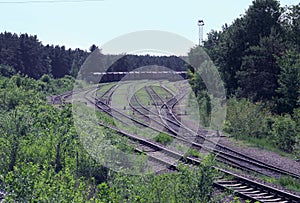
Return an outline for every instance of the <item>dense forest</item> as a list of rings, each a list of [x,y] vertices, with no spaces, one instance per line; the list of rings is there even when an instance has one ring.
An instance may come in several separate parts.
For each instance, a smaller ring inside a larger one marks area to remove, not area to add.
[[[289,153],[294,153],[295,157],[300,158],[300,74],[300,4],[287,7],[281,7],[279,1],[271,0],[256,0],[248,9],[245,14],[238,18],[230,25],[224,24],[222,31],[211,31],[208,35],[208,39],[204,43],[204,50],[213,61],[220,74],[227,92],[228,104],[226,124],[224,130],[237,138],[243,139],[252,142],[261,147],[274,149],[274,147]],[[190,82],[198,96],[199,105],[203,107],[202,114],[209,118],[211,109],[210,100],[205,86],[199,74],[193,74],[194,70],[190,68]],[[203,56],[203,52],[202,48],[197,46],[190,51],[189,56],[191,63],[201,56]]]
[[[238,18],[230,25],[224,25],[221,32],[213,31],[208,34],[208,39],[205,43],[205,49],[218,67],[226,87],[228,96],[235,95],[239,97],[249,98],[254,102],[261,101],[270,103],[273,107],[273,111],[279,113],[292,113],[293,109],[299,107],[300,83],[299,71],[300,31],[300,4],[289,7],[281,8],[279,1],[270,0],[255,1],[242,17]]]
[[[218,175],[211,167],[214,163],[213,157],[208,157],[196,171],[181,167],[178,173],[158,175],[134,176],[119,174],[104,167],[89,156],[82,145],[73,123],[72,106],[66,104],[58,108],[48,104],[46,97],[72,90],[79,70],[85,60],[98,46],[92,45],[89,51],[67,49],[63,46],[43,45],[36,36],[5,32],[0,34],[0,192],[5,189],[7,202],[148,202],[219,202],[219,196],[213,196],[213,179]],[[227,94],[227,115],[224,132],[237,139],[253,143],[260,147],[272,150],[296,159],[300,159],[300,8],[300,4],[288,7],[281,7],[278,0],[254,0],[244,15],[240,16],[232,24],[223,26],[222,31],[211,31],[203,47],[195,46],[189,53],[188,60],[192,61],[204,51],[208,54],[223,79]],[[186,70],[186,63],[177,57],[138,56],[130,55],[122,57],[101,55],[103,64],[110,67],[108,71],[130,71],[140,67],[154,64],[177,70]],[[211,110],[209,93],[195,69],[188,67],[191,84],[197,95],[203,116],[209,119]],[[116,140],[122,139],[113,131],[100,126],[92,132],[100,132]],[[99,117],[113,124],[113,119],[99,112]],[[116,63],[110,64],[114,58],[120,58]],[[125,139],[118,143],[126,144]]]
[[[47,74],[51,75],[56,78],[63,77],[68,74],[76,77],[76,73],[88,55],[88,53],[82,50],[78,49],[74,50],[68,49],[68,50],[63,46],[58,46],[48,45],[44,46],[38,39],[36,35],[32,36],[27,34],[19,34],[21,35],[13,34],[8,32],[0,33],[0,55],[1,73],[8,76],[16,73],[20,73],[36,79],[39,79],[42,75]],[[9,68],[4,66],[9,66]]]
[[[99,50],[96,45],[92,45],[89,51],[84,51],[80,49],[66,49],[65,46],[43,45],[38,39],[36,35],[32,36],[27,34],[21,34],[19,35],[7,32],[0,33],[0,73],[5,76],[10,76],[16,73],[28,76],[37,80],[45,74],[47,74],[55,78],[61,78],[67,75],[75,77],[77,76],[79,70],[88,56],[96,50]],[[137,68],[149,65],[155,65],[167,67],[173,70],[181,71],[186,70],[184,61],[174,56],[166,57],[168,56],[157,56],[143,55],[139,56],[135,55],[104,55],[100,53],[99,60],[100,60],[99,65],[89,69],[88,75],[91,72],[97,72],[106,71],[110,72],[131,71]]]

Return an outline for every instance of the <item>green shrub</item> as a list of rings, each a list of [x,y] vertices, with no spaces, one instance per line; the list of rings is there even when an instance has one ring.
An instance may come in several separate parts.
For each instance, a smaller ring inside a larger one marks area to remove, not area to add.
[[[192,202],[194,203],[211,202],[213,195],[213,181],[217,175],[216,170],[212,168],[214,162],[213,158],[209,155],[196,170],[185,166],[180,166],[178,173],[158,175],[151,174],[142,176],[133,176],[120,173],[113,174],[111,181],[108,183],[109,187],[105,184],[101,184],[98,188],[99,190],[97,199],[100,199],[106,202],[143,202],[147,203],[166,202],[175,202],[179,203]]]
[[[193,149],[190,148],[187,153],[187,154],[185,155],[199,158],[203,157],[204,156],[200,153],[202,152],[197,151],[199,150]]]
[[[7,194],[5,198],[8,202],[67,202],[86,202],[88,197],[88,186],[82,179],[78,179],[79,182],[77,183],[73,176],[67,168],[59,173],[55,173],[54,170],[45,165],[43,166],[31,163],[27,163],[19,167],[15,167],[14,171],[8,173],[4,179],[5,183]]]
[[[161,133],[155,137],[154,140],[156,142],[162,143],[162,144],[166,145],[171,143],[171,141],[172,143],[174,138],[169,135],[165,133]]]
[[[253,137],[258,138],[264,137],[265,128],[264,121],[267,117],[267,113],[265,112],[260,104],[252,104],[249,100],[245,99],[238,100],[235,98],[233,98],[228,101],[227,109],[227,116],[224,130],[228,133],[232,134],[237,138],[241,137],[245,138],[249,138]]]
[[[294,109],[293,118],[293,119],[296,123],[297,133],[298,131],[296,138],[296,143],[294,147],[294,152],[296,159],[300,160],[300,108],[296,108],[298,109]]]
[[[281,116],[277,115],[273,115],[265,109],[263,107],[261,104],[253,104],[248,100],[244,99],[238,100],[235,98],[233,98],[228,101],[228,106],[227,119],[225,123],[224,131],[233,135],[237,139],[247,140],[251,143],[253,143],[257,146],[270,149],[276,151],[280,150],[286,152],[295,154],[297,158],[299,158],[300,146],[299,140],[300,140],[299,130],[300,120],[300,111],[295,110],[293,117],[293,119],[289,114]]]
[[[10,66],[4,65],[0,65],[0,75],[4,76],[5,77],[11,77],[16,74],[16,72],[14,68]]]
[[[210,97],[207,91],[199,91],[197,97],[198,106],[199,108],[200,124],[205,127],[209,127],[210,125],[211,120],[211,116],[212,106]]]
[[[296,127],[296,122],[288,115],[284,115],[286,116],[278,116],[272,126],[272,131],[273,139],[272,139],[275,145],[279,147],[281,149],[287,152],[292,152],[294,147],[296,143],[296,138],[298,135]]]

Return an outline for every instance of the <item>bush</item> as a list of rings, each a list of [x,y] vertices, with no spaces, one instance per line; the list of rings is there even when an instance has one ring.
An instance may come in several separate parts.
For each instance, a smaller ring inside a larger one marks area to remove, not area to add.
[[[272,126],[272,134],[274,139],[272,139],[275,145],[277,146],[284,151],[288,152],[292,152],[294,147],[295,147],[296,141],[297,135],[298,137],[296,126],[296,122],[292,119],[290,115],[286,115],[284,116],[280,116],[276,118],[274,123]]]
[[[162,202],[175,202],[179,203],[190,202],[200,203],[205,202],[210,202],[213,198],[213,181],[217,175],[216,170],[212,168],[214,161],[212,156],[208,156],[197,169],[191,169],[185,166],[180,166],[178,173],[158,175],[151,174],[142,176],[135,176],[125,175],[121,173],[114,174],[108,185],[102,184],[98,186],[98,195],[97,199],[100,199],[106,202],[145,202],[149,203]]]
[[[253,137],[256,138],[260,138],[265,137],[265,125],[264,121],[266,120],[268,114],[265,112],[260,104],[252,104],[249,100],[245,99],[238,100],[235,98],[233,98],[228,101],[228,106],[226,123],[224,131],[233,135],[237,138],[249,138]]]
[[[247,140],[260,146],[266,147],[272,149],[276,148],[289,153],[295,153],[297,158],[299,158],[300,145],[299,141],[300,141],[299,129],[300,123],[300,110],[295,110],[293,118],[288,114],[283,116],[273,115],[263,108],[261,104],[254,104],[249,101],[245,99],[238,100],[233,98],[228,101],[228,107],[227,118],[224,131],[233,135],[237,138]]]
[[[48,83],[49,83],[51,79],[51,77],[49,75],[45,74],[39,79],[43,82]]]
[[[205,127],[209,127],[210,125],[211,119],[211,115],[212,107],[211,100],[207,91],[199,91],[197,96],[197,100],[199,107],[199,111],[200,121],[201,125]]]
[[[11,77],[16,74],[16,72],[14,68],[10,66],[4,65],[0,65],[0,75],[4,76],[5,77]]]
[[[198,158],[202,158],[204,155],[196,149],[194,149],[190,148],[186,154],[186,156],[189,156]]]
[[[46,165],[42,166],[35,164],[31,163],[27,163],[22,165],[21,167],[15,167],[14,171],[8,173],[5,178],[5,189],[7,193],[5,199],[9,202],[67,202],[86,202],[88,195],[88,185],[86,185],[82,179],[78,179],[79,183],[77,183],[70,172],[70,170],[66,169],[56,174],[53,169],[47,167]]]
[[[155,140],[153,141],[161,143],[165,145],[169,144],[174,141],[173,140],[174,138],[169,135],[165,133],[161,133],[153,139]]]

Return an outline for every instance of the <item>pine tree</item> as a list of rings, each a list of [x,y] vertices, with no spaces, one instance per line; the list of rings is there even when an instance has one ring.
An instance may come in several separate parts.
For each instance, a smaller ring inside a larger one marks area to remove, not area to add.
[[[277,88],[276,92],[279,94],[277,110],[280,113],[292,113],[294,109],[300,107],[298,100],[300,97],[300,54],[294,51],[288,51],[285,56],[281,57],[282,58],[277,58],[277,61],[280,67],[280,74],[278,80],[279,87]]]

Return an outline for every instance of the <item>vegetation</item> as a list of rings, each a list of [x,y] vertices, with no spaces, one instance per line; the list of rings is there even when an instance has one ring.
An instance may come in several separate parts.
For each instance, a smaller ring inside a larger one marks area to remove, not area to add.
[[[169,144],[173,142],[174,138],[169,135],[165,133],[159,133],[155,138],[154,136],[154,141],[157,142],[161,143],[165,145]]]
[[[163,88],[159,86],[153,85],[152,87],[155,92],[159,95],[160,95],[162,99],[167,100],[172,98],[172,96],[168,91]]]
[[[206,125],[209,124],[214,98],[220,93],[219,88],[220,84],[212,84],[208,81],[216,81],[216,79],[208,80],[205,67],[209,64],[209,56],[216,66],[210,65],[210,67],[216,67],[220,74],[226,88],[228,100],[228,108],[225,128],[226,132],[231,134],[237,139],[242,139],[267,148],[269,147],[289,153],[293,153],[299,159],[299,121],[300,77],[300,58],[299,24],[300,4],[282,8],[278,0],[255,0],[243,16],[238,18],[230,25],[225,24],[220,32],[214,31],[210,32],[202,50],[198,47],[193,48],[189,54],[189,73],[190,83],[198,98],[201,118],[206,118]],[[214,86],[214,92],[207,90]],[[209,75],[215,75],[212,70]]]
[[[185,156],[189,157],[187,156],[189,156],[197,158],[201,158],[205,156],[205,155],[200,152],[196,149],[190,148],[187,152]]]
[[[175,56],[165,57],[167,56],[159,56],[113,55],[104,55],[99,52],[97,66],[90,66],[87,70],[84,63],[89,55],[99,47],[92,45],[89,51],[90,52],[79,49],[66,49],[65,46],[43,45],[38,39],[36,35],[32,36],[27,34],[28,33],[18,35],[9,32],[0,33],[0,74],[8,77],[18,73],[22,75],[27,75],[32,78],[39,79],[45,74],[53,76],[55,78],[60,78],[66,75],[77,77],[79,69],[82,69],[81,72],[83,79],[89,80],[90,72],[115,72],[132,71],[141,67],[153,65],[152,69],[156,69],[160,70],[159,66],[169,67],[172,70],[185,71],[185,61]]]
[[[37,38],[37,36],[31,36],[27,34],[19,34],[21,35],[14,34],[7,32],[3,32],[5,33],[0,33],[0,64],[4,65],[0,69],[4,76],[11,76],[15,71],[33,78],[38,79],[45,74],[51,75],[56,78],[64,77],[66,75],[71,75],[76,77],[79,69],[88,55],[89,53],[79,49],[74,50],[68,49],[68,50],[63,46],[58,46],[48,45],[44,46]]]
[[[215,171],[211,169],[212,159],[209,156],[197,170],[190,170],[185,167],[180,167],[179,173],[167,174],[159,176],[152,175],[140,176],[130,176],[115,174],[113,181],[108,183],[112,186],[109,193],[101,194],[97,196],[105,202],[119,202],[123,201],[128,202],[200,202],[209,202],[213,200],[212,195],[212,185],[214,178],[216,175]],[[107,185],[101,185],[101,187],[107,187]]]
[[[296,180],[288,176],[289,177],[281,177],[274,183],[278,184],[277,183],[281,186],[286,188],[290,190],[294,190],[295,191],[300,192],[300,186],[299,181]]]
[[[151,98],[148,93],[147,93],[145,88],[141,88],[143,89],[140,89],[136,92],[135,93],[137,97],[142,104],[144,106],[148,108],[150,107],[150,108],[152,107],[151,102]]]
[[[254,144],[259,147],[275,151],[280,153],[280,151],[288,153],[294,153],[295,158],[299,158],[299,137],[300,133],[298,125],[299,125],[299,120],[296,120],[298,111],[295,112],[292,116],[288,114],[283,115],[279,115],[273,114],[264,107],[262,103],[253,104],[249,100],[245,99],[238,100],[235,98],[233,98],[228,101],[228,111],[227,118],[224,131],[232,135],[237,139],[241,139]]]
[[[132,176],[114,172],[104,167],[85,150],[78,133],[74,127],[73,118],[70,106],[64,104],[60,110],[47,104],[44,93],[55,93],[57,80],[49,78],[49,88],[43,89],[42,81],[16,75],[9,78],[1,77],[0,86],[1,113],[0,118],[1,122],[0,134],[0,163],[0,186],[7,192],[6,201],[29,202],[29,201],[46,202],[164,202],[172,199],[178,202],[203,202],[212,200],[212,185],[215,173],[211,166],[213,162],[212,158],[208,158],[197,170],[191,170],[187,168],[181,168],[179,173],[157,176],[153,174],[142,176]],[[126,140],[112,131],[99,126],[94,130],[104,135],[106,139],[111,141],[115,146],[124,151],[128,150],[132,152]],[[112,119],[102,113],[98,113],[98,117],[104,121],[114,125]],[[163,141],[169,141],[165,136],[161,135]]]
[[[259,101],[271,103],[272,112],[281,113],[290,113],[299,106],[295,101],[299,96],[299,73],[299,56],[300,44],[297,32],[299,28],[299,18],[295,17],[299,14],[300,4],[289,7],[280,7],[279,1],[273,0],[255,0],[253,3],[242,17],[236,19],[230,26],[225,25],[221,32],[212,31],[208,36],[208,40],[205,44],[205,49],[219,69],[226,86],[229,96],[236,95],[239,97],[245,97],[255,102]]]
[[[300,192],[300,186],[299,181],[296,180],[291,177],[287,176],[285,176],[277,178],[272,178],[264,176],[265,177],[260,177],[264,180],[270,183],[272,183],[286,188],[292,191]]]
[[[134,149],[132,145],[128,145],[128,140],[120,136],[112,130],[105,128],[93,123],[94,128],[88,128],[92,121],[90,117],[83,117],[80,123],[75,123],[77,118],[72,113],[74,106],[64,104],[59,109],[47,103],[46,96],[58,94],[72,90],[79,69],[89,54],[98,48],[93,44],[89,52],[78,49],[66,50],[64,46],[43,45],[35,36],[5,32],[0,34],[0,189],[7,191],[6,200],[18,202],[212,202],[217,200],[212,197],[212,186],[216,173],[212,168],[214,161],[212,157],[207,157],[195,171],[181,166],[179,172],[170,174],[134,176],[115,172],[105,167],[104,152],[106,144],[113,145],[111,153],[118,149],[122,151],[133,153]],[[211,31],[203,47],[196,46],[190,50],[188,71],[189,81],[197,97],[202,126],[209,126],[212,115],[214,99],[222,97],[223,93],[221,80],[215,80],[219,72],[224,83],[228,98],[228,111],[224,130],[238,139],[253,143],[262,147],[275,149],[291,154],[300,160],[300,47],[299,24],[300,4],[282,8],[277,0],[254,0],[246,13],[238,18],[230,25],[224,25],[221,32]],[[102,68],[110,67],[108,71],[130,71],[143,66],[155,65],[154,69],[163,66],[177,70],[186,70],[186,63],[177,57],[104,55],[100,53],[99,64]],[[289,177],[282,177],[277,180],[269,180],[275,183],[299,191],[299,184]],[[161,132],[154,140],[166,145],[173,142],[173,137]],[[102,121],[112,125],[118,124],[108,116],[97,112],[97,117]],[[90,73],[99,70],[97,66],[81,73],[82,79],[87,79]],[[202,156],[191,148],[186,154],[197,157]],[[125,158],[113,153],[117,163]],[[144,104],[147,98],[141,91],[139,96]],[[88,112],[89,108],[81,103],[82,111]],[[83,87],[87,84],[81,82],[75,86]],[[137,126],[128,130],[137,132]],[[198,105],[190,102],[191,108]],[[134,160],[125,159],[129,164]],[[78,130],[76,124],[83,128]],[[140,165],[144,164],[142,156]],[[90,143],[90,148],[84,145]],[[116,59],[116,63],[110,64]]]

